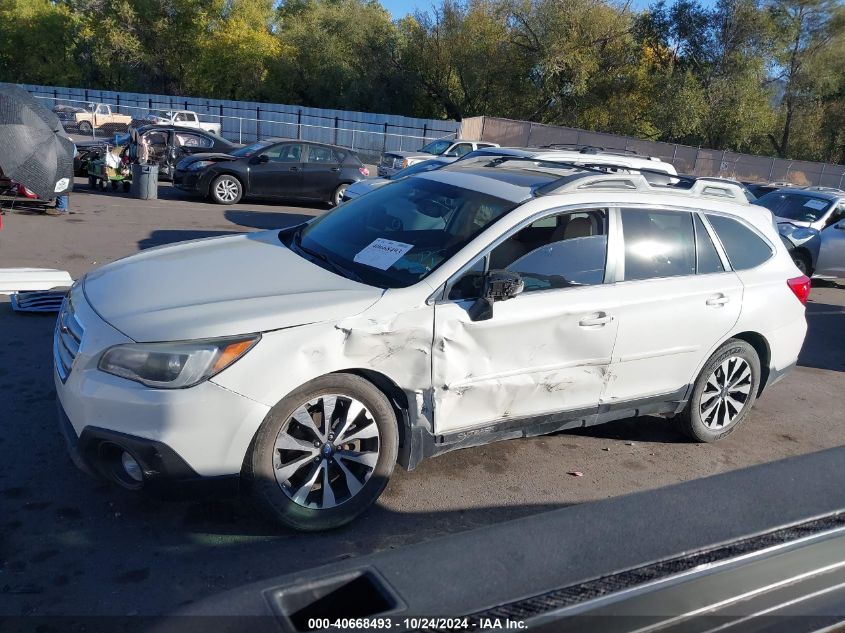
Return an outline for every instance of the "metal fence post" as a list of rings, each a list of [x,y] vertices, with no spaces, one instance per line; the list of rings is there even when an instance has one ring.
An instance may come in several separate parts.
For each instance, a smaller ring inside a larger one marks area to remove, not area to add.
[[[302,110],[300,109],[297,113],[297,139],[300,140],[302,139]]]
[[[261,110],[260,106],[256,106],[256,140],[259,141],[261,140],[260,126],[261,120]]]
[[[336,116],[334,120],[334,144],[337,145],[338,139],[338,137],[339,117]]]
[[[388,130],[388,123],[384,122],[383,143],[383,148],[382,153],[386,153],[386,145]]]
[[[355,148],[355,129],[353,129],[352,132],[352,139],[351,148],[354,152]]]
[[[242,143],[242,125],[243,119],[242,117],[238,117],[239,125],[239,143]]]

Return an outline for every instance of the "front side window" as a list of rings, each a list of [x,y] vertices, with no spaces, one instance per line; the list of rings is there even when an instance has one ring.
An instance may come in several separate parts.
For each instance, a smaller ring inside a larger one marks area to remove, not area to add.
[[[293,244],[350,271],[363,282],[381,287],[406,287],[419,281],[456,253],[480,232],[514,207],[516,203],[480,192],[417,177],[395,182],[352,200],[313,221],[294,239]]]
[[[692,214],[688,212],[649,210],[621,209],[621,217],[625,248],[624,269],[624,281],[671,277],[696,274],[695,238]]]
[[[455,146],[449,153],[456,156],[461,157],[472,151],[472,145],[468,143],[462,143]]]
[[[299,163],[302,153],[302,145],[298,144],[279,144],[270,147],[265,150],[260,152],[260,155],[266,155],[272,162],[295,163]]]
[[[775,217],[802,222],[815,222],[822,218],[831,207],[832,201],[826,198],[782,191],[774,191],[757,199],[754,203],[769,209]]]
[[[97,109],[97,114],[105,115],[109,113],[109,111],[107,107],[103,105],[99,105]]]
[[[183,122],[188,120],[187,114],[183,113],[178,113],[175,118],[175,121],[179,122]]]
[[[750,269],[761,264],[770,258],[773,253],[771,247],[760,236],[737,220],[717,215],[707,215],[708,220],[716,233],[725,251],[733,269],[738,270]]]
[[[517,232],[492,250],[489,265],[490,269],[503,269],[519,274],[524,282],[525,292],[603,283],[607,256],[607,211],[602,209],[563,213],[540,219]]]

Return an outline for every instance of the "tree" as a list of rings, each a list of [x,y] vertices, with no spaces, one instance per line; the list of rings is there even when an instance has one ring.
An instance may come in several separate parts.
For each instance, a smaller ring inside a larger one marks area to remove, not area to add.
[[[819,59],[827,46],[842,33],[843,21],[841,15],[842,9],[836,0],[770,0],[768,10],[777,34],[777,48],[774,58],[778,70],[774,79],[782,94],[778,115],[778,131],[769,135],[772,146],[780,157],[789,157],[791,138],[796,120],[801,114],[802,109],[812,109],[819,85],[815,62]]]

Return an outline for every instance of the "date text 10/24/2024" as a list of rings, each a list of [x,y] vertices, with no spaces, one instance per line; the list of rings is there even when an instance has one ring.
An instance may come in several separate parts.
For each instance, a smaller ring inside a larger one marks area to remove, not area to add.
[[[527,628],[525,621],[502,618],[465,618],[411,617],[379,617],[375,618],[315,618],[309,619],[307,625],[310,630],[387,630],[391,629],[402,630],[417,630],[421,629],[445,631],[504,630],[523,630]]]

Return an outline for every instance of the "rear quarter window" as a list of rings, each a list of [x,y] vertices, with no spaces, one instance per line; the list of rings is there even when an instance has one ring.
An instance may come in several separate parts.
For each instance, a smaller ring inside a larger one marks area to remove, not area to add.
[[[732,267],[736,270],[743,270],[753,268],[763,263],[772,257],[773,251],[770,245],[752,230],[736,220],[721,216],[707,215],[708,220],[715,231],[724,248]]]

